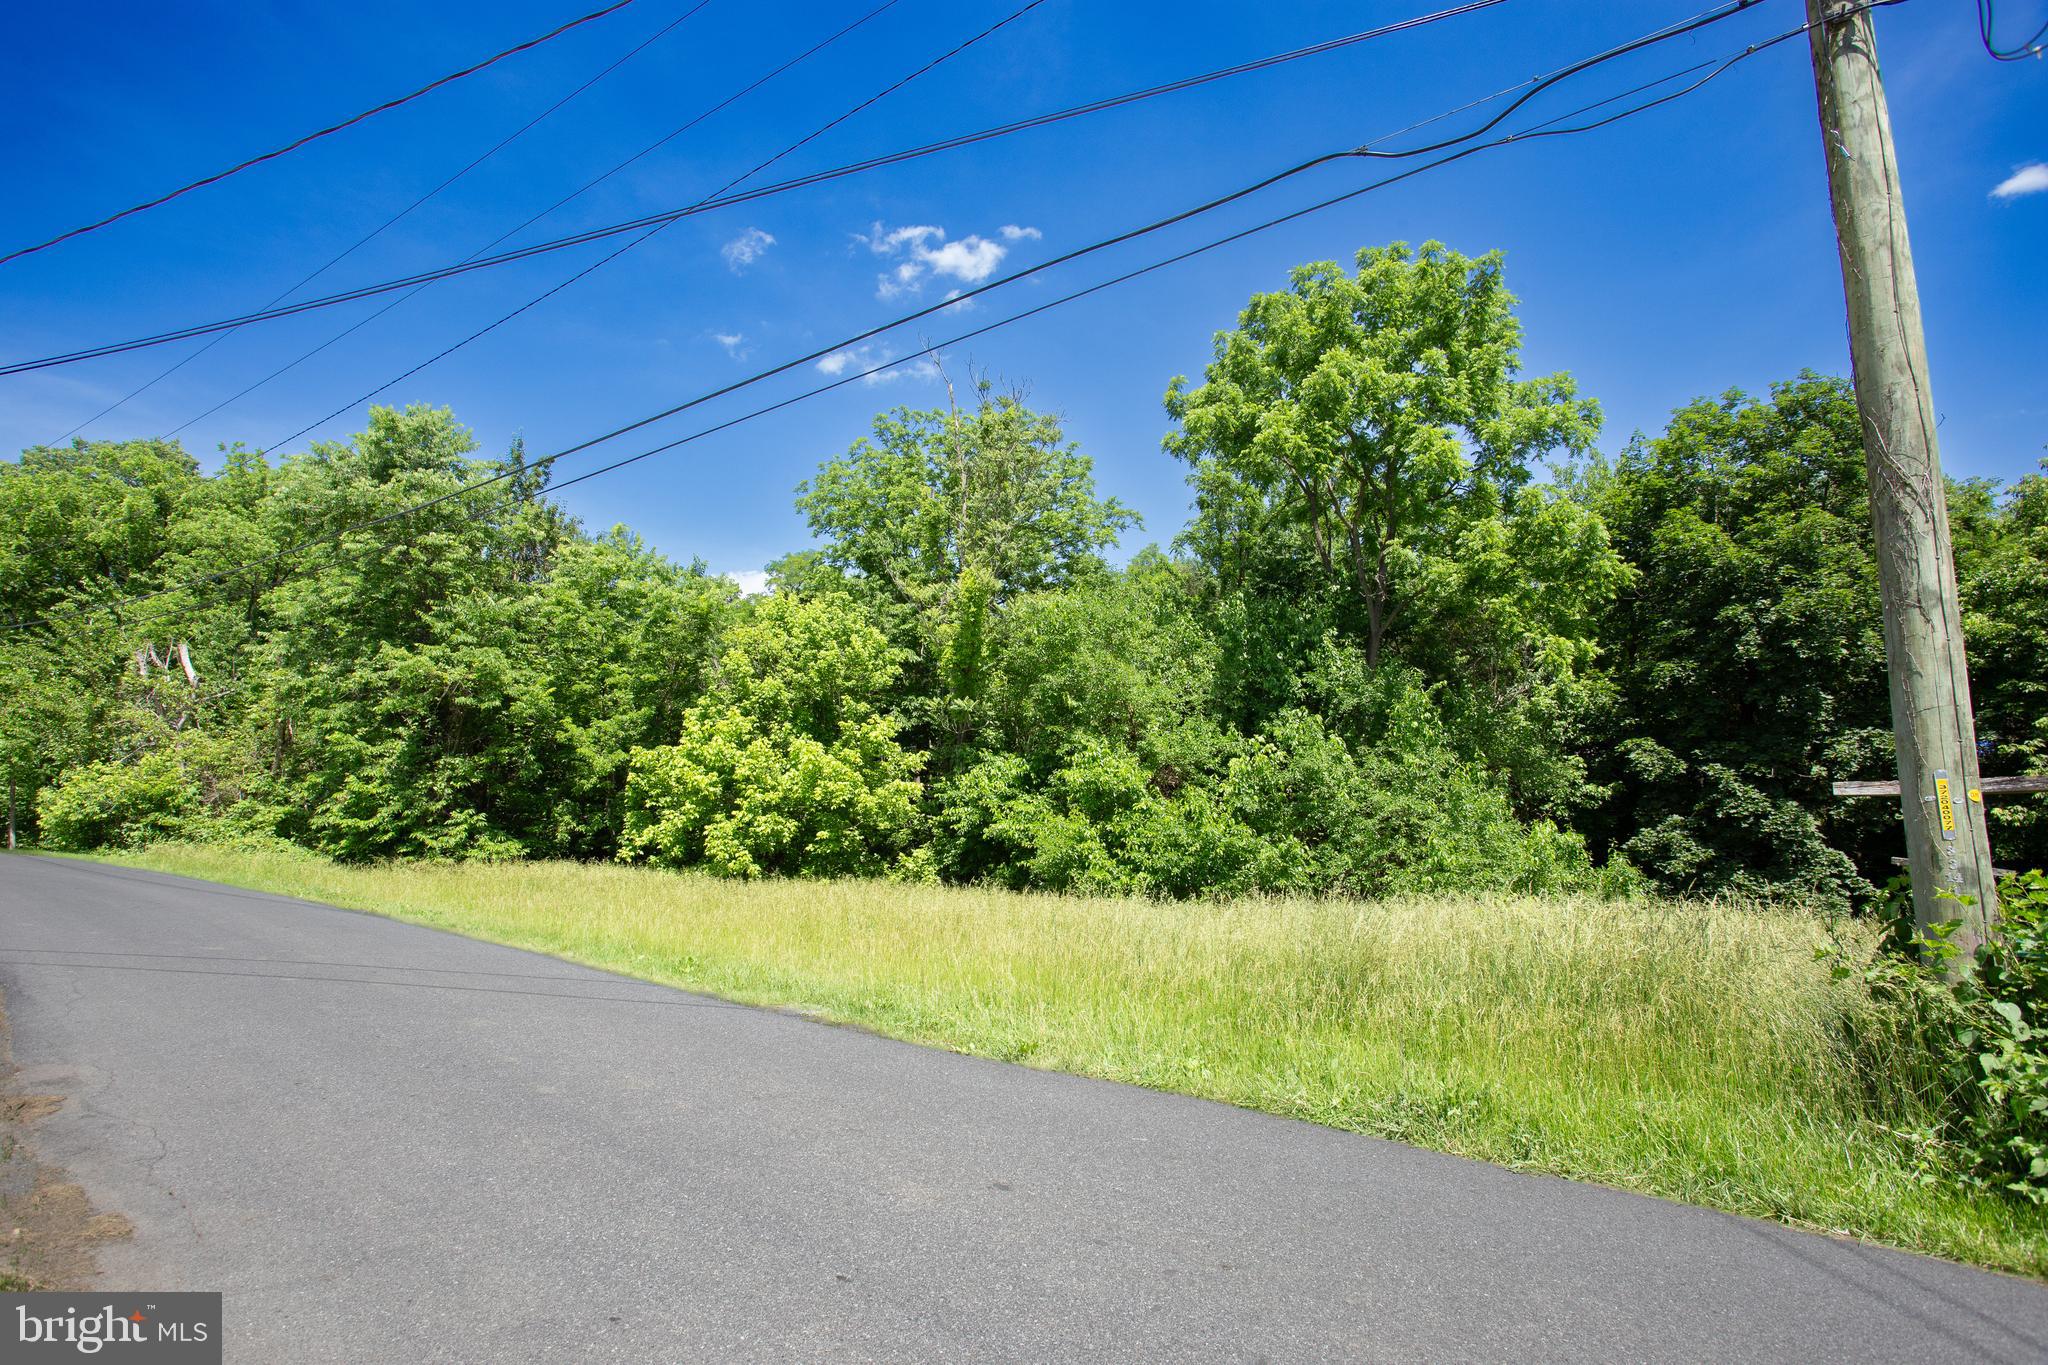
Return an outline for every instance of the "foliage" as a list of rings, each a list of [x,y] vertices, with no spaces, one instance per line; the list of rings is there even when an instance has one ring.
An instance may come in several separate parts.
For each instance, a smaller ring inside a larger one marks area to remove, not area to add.
[[[882,707],[900,661],[880,631],[862,619],[850,598],[776,595],[730,632],[710,690],[687,714],[675,745],[634,751],[626,795],[626,821],[620,856],[668,866],[703,865],[723,875],[870,875],[885,871],[908,855],[919,824],[920,758],[895,742],[900,722]]]
[[[1355,277],[1331,261],[1298,267],[1288,291],[1254,296],[1235,331],[1220,334],[1202,386],[1173,381],[1165,404],[1180,427],[1166,447],[1190,464],[1199,513],[1190,541],[1220,560],[1228,543],[1269,538],[1313,557],[1305,567],[1363,607],[1368,664],[1394,643],[1494,674],[1530,660],[1583,655],[1590,609],[1622,577],[1595,520],[1528,487],[1530,460],[1544,453],[1585,451],[1598,432],[1598,406],[1578,397],[1568,375],[1518,380],[1520,332],[1497,253],[1473,260],[1433,242],[1414,253],[1401,244],[1359,252]]]
[[[875,418],[871,439],[858,441],[845,457],[829,460],[798,491],[797,506],[822,544],[824,562],[913,603],[950,588],[972,565],[991,577],[996,597],[1055,588],[1101,564],[1097,555],[1137,518],[1116,500],[1095,497],[1090,459],[1066,439],[1056,418],[1033,412],[1014,394],[999,396],[982,380],[973,411],[894,409]]]
[[[1611,467],[1594,467],[1582,488],[1636,574],[1603,620],[1604,667],[1614,693],[1592,752],[1595,770],[1613,795],[1590,822],[1597,841],[1621,850],[1668,889],[1792,895],[1838,903],[1869,896],[1856,862],[1876,866],[1896,846],[1895,815],[1866,802],[1861,811],[1828,795],[1831,779],[1883,772],[1890,764],[1890,729],[1879,602],[1859,419],[1846,382],[1807,375],[1774,388],[1767,402],[1734,392],[1679,409],[1662,437],[1635,439]]]
[[[2039,472],[2022,479],[1999,501],[1986,485],[1966,487],[1954,501],[1958,560],[1978,735],[1987,773],[2048,775],[2048,459]],[[2003,798],[1990,807],[1993,842],[2002,862],[2018,867],[2048,867],[2048,793],[2021,799]]]
[[[1261,889],[1376,896],[1463,890],[1624,893],[1634,885],[1634,871],[1621,863],[1597,870],[1578,835],[1542,819],[1524,823],[1515,816],[1503,788],[1481,767],[1461,759],[1449,748],[1419,695],[1410,693],[1381,744],[1352,748],[1305,712],[1284,714],[1231,762],[1228,785],[1233,807],[1260,838],[1267,864],[1255,882]]]
[[[174,755],[156,752],[131,763],[99,762],[73,768],[56,784],[43,790],[37,801],[38,818],[45,839],[56,848],[138,847],[161,840],[191,836],[198,811],[196,792]]]
[[[1078,746],[1096,742],[1128,749],[1164,787],[1216,757],[1222,733],[1210,716],[1217,648],[1203,630],[1180,568],[1155,551],[1146,551],[1120,574],[1096,576],[1063,592],[1033,594],[1016,601],[994,624],[991,673],[986,692],[984,738],[996,749],[1023,757],[1034,772],[1047,773]]]
[[[504,460],[476,460],[469,437],[444,412],[379,410],[368,432],[351,445],[322,445],[276,472],[274,498],[307,518],[371,518],[491,475],[508,475],[503,493],[449,501],[407,519],[407,538],[393,544],[381,530],[342,536],[313,550],[322,571],[283,582],[265,600],[276,621],[258,658],[280,737],[276,762],[283,831],[342,856],[506,857],[533,854],[605,855],[617,846],[627,751],[672,736],[735,595],[730,585],[660,559],[623,531],[590,541],[540,496],[540,479],[524,473],[517,450]]]
[[[485,453],[446,410],[372,408],[363,432],[275,459],[232,447],[206,469],[172,441],[73,442],[0,467],[0,597],[37,627],[0,634],[0,764],[25,838],[85,845],[175,837],[289,840],[344,859],[634,858],[748,876],[854,873],[1207,899],[1257,892],[1391,896],[1419,890],[1681,890],[1862,904],[1897,843],[1894,811],[1831,798],[1828,782],[1889,769],[1889,728],[1858,424],[1847,385],[1807,374],[1755,399],[1695,400],[1610,460],[1589,456],[1600,414],[1566,374],[1524,376],[1521,327],[1498,254],[1469,257],[1435,243],[1364,250],[1353,268],[1318,262],[1249,301],[1196,383],[1174,380],[1166,396],[1196,515],[1174,548],[1104,559],[1136,517],[1095,487],[1093,463],[1056,418],[984,379],[943,408],[890,410],[796,491],[815,543],[775,562],[767,598],[565,515],[520,447]],[[1988,772],[2040,770],[2048,757],[2048,475],[1956,486],[1952,517]],[[2048,799],[1995,804],[2000,862],[2048,861]]]
[[[964,880],[984,876],[1007,885],[1099,893],[1213,897],[1259,892],[1378,896],[1452,889],[1623,892],[1635,884],[1625,863],[1596,870],[1578,836],[1542,820],[1525,824],[1514,815],[1500,786],[1435,740],[1428,719],[1415,719],[1410,746],[1353,749],[1310,714],[1290,711],[1248,740],[1230,740],[1216,761],[1202,769],[1152,768],[1133,750],[1092,734],[1075,741],[1051,770],[1037,778],[1018,755],[994,753],[936,790],[939,866]]]
[[[1028,409],[1019,393],[997,394],[991,382],[979,379],[971,410],[895,408],[874,418],[871,435],[822,465],[797,491],[797,505],[821,544],[771,565],[779,590],[805,595],[840,593],[858,598],[905,657],[898,703],[907,741],[930,752],[935,776],[952,775],[974,761],[998,618],[1020,595],[1057,593],[1104,572],[1100,553],[1138,518],[1115,499],[1096,496],[1090,458],[1065,438],[1058,418]]]
[[[1859,961],[1840,948],[1822,951],[1840,977],[1859,972],[1869,989],[1898,1010],[1911,1037],[1907,1065],[1921,1070],[1921,1082],[1939,1104],[1934,1118],[1912,1134],[1923,1181],[1953,1180],[2048,1207],[2048,875],[2034,871],[2000,881],[1997,932],[1970,963],[1958,963],[1952,921],[1919,938],[1912,933],[1910,899],[1902,878],[1891,886],[1889,908],[1897,927],[1885,947]],[[1877,1064],[1897,1067],[1896,1059],[1887,1056]]]
[[[1433,242],[1414,252],[1400,244],[1359,252],[1355,276],[1329,261],[1295,269],[1289,291],[1255,295],[1235,330],[1220,334],[1201,386],[1173,381],[1165,405],[1180,427],[1165,444],[1189,465],[1197,516],[1184,540],[1222,587],[1220,630],[1243,641],[1228,683],[1248,725],[1291,706],[1320,704],[1298,684],[1333,641],[1355,646],[1364,675],[1396,663],[1427,676],[1446,715],[1466,718],[1450,732],[1460,754],[1506,779],[1511,801],[1522,813],[1564,816],[1587,799],[1583,768],[1567,749],[1593,693],[1576,677],[1595,656],[1594,630],[1602,605],[1628,578],[1598,517],[1582,504],[1531,484],[1533,460],[1585,451],[1598,433],[1599,409],[1564,375],[1518,379],[1521,332],[1497,253],[1473,260]]]

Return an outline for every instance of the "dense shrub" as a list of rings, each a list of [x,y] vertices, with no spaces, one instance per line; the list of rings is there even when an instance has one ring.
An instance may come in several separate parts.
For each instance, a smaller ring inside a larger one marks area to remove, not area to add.
[[[1632,874],[1624,863],[1596,870],[1580,838],[1544,819],[1523,822],[1511,808],[1506,790],[1483,770],[1433,740],[1350,747],[1309,714],[1285,713],[1230,766],[1228,785],[1233,807],[1270,849],[1261,883],[1265,888],[1378,896],[1399,892],[1475,889],[1528,891],[1627,890]]]
[[[37,813],[43,840],[53,847],[78,850],[106,847],[139,847],[160,839],[178,838],[193,833],[201,812],[197,792],[175,756],[156,752],[131,763],[104,761],[73,768],[57,783],[42,790],[37,799]]]
[[[703,866],[727,876],[875,874],[889,870],[909,854],[919,827],[922,758],[897,742],[899,721],[880,706],[897,677],[900,657],[848,598],[777,595],[730,633],[711,690],[684,718],[681,737],[675,745],[635,751],[631,764],[620,858],[670,866]],[[905,868],[922,877],[925,864],[914,860]]]
[[[1544,820],[1522,822],[1483,770],[1436,745],[1354,749],[1311,714],[1284,712],[1261,734],[1232,746],[1232,756],[1209,772],[1150,765],[1137,753],[1096,737],[1082,739],[1042,781],[1015,755],[993,754],[934,789],[939,865],[955,878],[1061,890],[1188,897],[1264,891],[1369,896],[1454,889],[1518,891],[1627,890],[1634,875],[1624,862],[1596,869],[1579,837]]]
[[[1899,925],[1888,948],[1860,968],[1878,998],[1900,1007],[1912,1030],[1902,1053],[1891,1051],[1901,1039],[1887,1039],[1886,1055],[1871,1062],[1888,1070],[1920,1069],[1922,1087],[1932,1092],[1944,1121],[1905,1134],[1920,1150],[1923,1179],[1953,1179],[2039,1204],[2048,1204],[2048,877],[2035,870],[2000,883],[1998,931],[1959,971],[1950,925],[1938,926],[1930,937],[1914,939],[1904,888],[1896,883],[1890,905]],[[1855,970],[1850,964],[1837,962],[1838,976]]]

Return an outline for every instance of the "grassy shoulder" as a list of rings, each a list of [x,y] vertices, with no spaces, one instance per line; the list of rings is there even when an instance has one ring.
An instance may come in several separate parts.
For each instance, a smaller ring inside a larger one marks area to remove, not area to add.
[[[735,882],[621,866],[553,863],[339,865],[307,854],[163,845],[112,860],[360,909],[745,1002],[798,1007],[914,1042],[1188,1094],[1521,1168],[1593,1181],[2038,1276],[2048,1276],[2048,1211],[1918,1180],[1901,1130],[1919,1116],[1882,1066],[1892,1022],[1856,979],[1836,980],[1813,952],[1837,933],[1853,940],[1865,931],[1781,909],[1642,901],[1431,897],[1372,903],[1261,899],[1218,905],[1084,898],[862,882]]]

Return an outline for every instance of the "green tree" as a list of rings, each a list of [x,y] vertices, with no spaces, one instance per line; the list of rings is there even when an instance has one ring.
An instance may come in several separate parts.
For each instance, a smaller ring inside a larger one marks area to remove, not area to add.
[[[1138,518],[1115,499],[1096,497],[1091,460],[1064,436],[1057,418],[1029,410],[1015,394],[997,396],[983,380],[972,411],[894,409],[874,419],[872,438],[858,441],[845,456],[828,461],[798,491],[797,506],[823,545],[822,558],[829,565],[881,587],[903,601],[923,605],[947,593],[973,565],[992,577],[996,599],[1054,588],[1101,566],[1099,554]]]
[[[2048,775],[2048,460],[2040,473],[2025,476],[1994,504],[1989,489],[1954,499],[1957,549],[1978,734],[1986,773]],[[1994,856],[2001,865],[2048,869],[2048,795],[2000,799],[1990,807]]]
[[[626,822],[620,857],[668,866],[702,866],[726,876],[924,874],[913,848],[920,827],[921,757],[898,744],[899,719],[883,707],[897,676],[901,656],[849,597],[805,598],[779,592],[758,604],[750,618],[731,628],[708,693],[687,714],[676,744],[634,752],[626,794]]]
[[[91,442],[79,439],[70,448],[32,447],[16,463],[0,465],[0,602],[6,602],[8,619],[41,615],[61,604],[110,599],[159,587],[158,567],[167,549],[166,531],[204,487],[195,461],[174,441]]]
[[[1433,242],[1414,253],[1401,244],[1360,251],[1355,276],[1329,261],[1298,267],[1287,291],[1255,295],[1233,331],[1220,333],[1202,385],[1173,380],[1165,404],[1179,426],[1166,448],[1189,464],[1198,509],[1189,543],[1228,579],[1232,552],[1245,541],[1276,543],[1363,612],[1367,663],[1376,668],[1389,648],[1419,648],[1446,636],[1447,663],[1486,666],[1527,650],[1569,652],[1584,640],[1590,610],[1622,577],[1595,521],[1530,489],[1530,462],[1545,453],[1575,454],[1589,448],[1599,429],[1598,405],[1578,397],[1568,375],[1518,380],[1521,331],[1496,253],[1473,260]]]
[[[1879,876],[1898,841],[1895,810],[1831,798],[1828,783],[1837,778],[1885,775],[1891,763],[1880,604],[1872,549],[1860,424],[1848,384],[1806,373],[1759,401],[1736,391],[1678,409],[1661,437],[1636,439],[1609,469],[1593,469],[1586,492],[1638,576],[1609,609],[1600,631],[1616,699],[1593,748],[1595,766],[1614,794],[1591,822],[1599,842],[1617,847],[1671,890],[1792,893],[1836,902],[1868,894],[1855,862]]]
[[[624,794],[632,751],[673,743],[681,732],[685,713],[704,693],[726,630],[740,612],[737,590],[728,580],[710,575],[701,563],[678,567],[620,526],[594,540],[571,539],[555,554],[547,577],[527,598],[521,614],[521,632],[539,644],[536,668],[544,679],[554,717],[552,741],[562,761],[543,777],[546,829],[539,846],[559,856],[609,857],[616,853],[624,826]]]
[[[1064,436],[1057,418],[1030,410],[1016,394],[997,395],[986,380],[977,381],[972,409],[892,410],[876,417],[872,432],[798,488],[797,504],[821,546],[772,565],[779,587],[806,595],[843,592],[860,598],[905,657],[900,706],[910,741],[933,752],[935,773],[947,774],[974,760],[970,751],[983,717],[981,696],[989,666],[989,640],[1009,602],[1028,594],[1053,591],[1102,573],[1101,553],[1138,519],[1115,499],[1097,497],[1090,459]]]
[[[0,767],[13,791],[20,833],[35,836],[35,794],[77,766],[126,763],[169,742],[165,716],[175,712],[176,726],[211,730],[233,712],[220,695],[240,690],[236,662],[253,629],[239,579],[197,590],[180,586],[188,577],[238,570],[270,549],[266,535],[250,527],[247,491],[265,478],[261,461],[237,454],[219,478],[203,478],[185,450],[170,441],[80,442],[66,448],[32,447],[17,464],[0,465],[0,596],[7,620],[40,622],[0,633],[0,679],[10,703],[0,714]],[[167,656],[181,643],[201,674],[204,687],[138,676],[151,649]],[[115,599],[146,594],[146,603],[116,611]]]
[[[469,496],[452,496],[464,484],[522,468],[517,459],[476,458],[474,439],[444,408],[371,409],[369,429],[347,443],[323,442],[279,467],[263,507],[267,519],[299,530],[279,536],[307,547],[263,598],[270,618],[261,651],[261,724],[272,737],[275,810],[281,831],[341,857],[411,856],[498,857],[559,850],[545,836],[552,783],[565,761],[540,641],[525,625],[526,598],[572,530],[527,480],[516,478]],[[397,525],[366,523],[441,498]]]
[[[1571,746],[1581,716],[1596,700],[1581,676],[1592,658],[1598,611],[1628,577],[1597,515],[1531,479],[1538,457],[1583,453],[1599,431],[1598,405],[1578,396],[1569,375],[1520,379],[1520,331],[1497,252],[1474,260],[1432,242],[1415,252],[1400,244],[1360,251],[1355,275],[1328,261],[1295,269],[1289,290],[1255,295],[1232,330],[1219,334],[1202,385],[1173,380],[1165,404],[1179,426],[1165,446],[1189,465],[1197,516],[1184,541],[1215,576],[1217,630],[1232,643],[1224,703],[1247,729],[1290,707],[1343,708],[1312,685],[1354,641],[1363,674],[1349,690],[1386,691],[1368,679],[1394,663],[1403,684],[1421,686],[1448,722],[1453,747],[1501,775],[1524,813],[1563,815],[1590,796]],[[1346,731],[1353,744],[1375,742],[1369,730]]]
[[[1217,648],[1199,621],[1187,569],[1148,547],[1121,573],[1102,575],[1062,591],[1037,593],[1017,600],[995,628],[985,736],[992,745],[1019,756],[1037,773],[1048,773],[1083,742],[1100,741],[1132,752],[1144,766],[1148,778],[1171,788],[1181,774],[1208,764],[1219,752],[1220,732],[1211,715]]]
[[[1216,857],[1174,856],[1171,869],[1141,855],[1193,839],[1211,810],[1174,800],[1214,771],[1229,747],[1211,712],[1217,649],[1197,615],[1189,568],[1147,548],[1123,571],[1101,573],[1059,590],[1016,597],[989,630],[977,738],[957,751],[933,783],[935,850],[941,872],[958,880],[996,879],[1008,884],[1194,894],[1193,868],[1205,865],[1216,877],[1212,891],[1232,885],[1241,857],[1220,851],[1238,837],[1207,820]]]

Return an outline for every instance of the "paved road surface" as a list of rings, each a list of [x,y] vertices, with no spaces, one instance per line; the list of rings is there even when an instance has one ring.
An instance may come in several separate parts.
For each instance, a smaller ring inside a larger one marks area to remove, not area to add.
[[[110,1286],[225,1290],[230,1359],[251,1361],[938,1360],[2041,1360],[2048,1357],[2048,1291],[2034,1284],[1649,1199],[1495,1168],[1197,1101],[961,1057],[663,989],[370,916],[156,874],[17,856],[0,858],[0,972],[25,1085],[69,1097],[38,1129],[39,1148],[139,1230],[102,1257]]]

